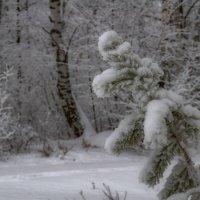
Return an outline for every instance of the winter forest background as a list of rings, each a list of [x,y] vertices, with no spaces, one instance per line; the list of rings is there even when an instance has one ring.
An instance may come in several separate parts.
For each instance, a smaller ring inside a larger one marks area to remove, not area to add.
[[[74,138],[81,138],[81,145],[85,148],[98,146],[101,135],[105,136],[105,131],[117,130],[118,124],[124,117],[133,112],[130,108],[131,97],[126,93],[122,95],[115,94],[108,98],[97,98],[92,84],[95,76],[108,69],[109,60],[103,59],[98,49],[98,39],[106,31],[115,30],[123,40],[129,42],[134,53],[142,58],[147,57],[155,61],[164,72],[159,82],[160,87],[173,91],[184,98],[184,104],[189,104],[195,108],[200,110],[200,0],[194,0],[69,0],[0,0],[0,156],[1,160],[7,160],[11,156],[23,153],[39,152],[48,157],[58,151],[62,151],[62,156],[66,155],[74,145]],[[145,152],[141,143],[138,152]],[[195,110],[196,115],[200,121],[200,112]],[[94,144],[89,140],[96,135]],[[120,90],[126,89],[126,85],[120,86]],[[192,200],[198,200],[199,196],[194,196]],[[109,191],[106,185],[107,195]]]

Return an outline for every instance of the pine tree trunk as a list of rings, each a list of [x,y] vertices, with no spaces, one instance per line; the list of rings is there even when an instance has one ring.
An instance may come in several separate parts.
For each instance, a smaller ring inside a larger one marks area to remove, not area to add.
[[[50,5],[50,10],[51,14],[50,19],[51,22],[53,27],[52,26],[51,32],[52,44],[56,51],[56,61],[58,77],[57,84],[58,93],[61,100],[61,105],[63,109],[67,124],[69,125],[71,129],[71,133],[67,132],[70,137],[78,137],[82,135],[83,133],[83,128],[81,124],[78,112],[75,101],[72,94],[71,86],[70,82],[69,65],[69,57],[68,50],[65,50],[61,47],[65,45],[63,45],[62,36],[63,22],[61,18],[61,0],[51,0],[49,1]]]

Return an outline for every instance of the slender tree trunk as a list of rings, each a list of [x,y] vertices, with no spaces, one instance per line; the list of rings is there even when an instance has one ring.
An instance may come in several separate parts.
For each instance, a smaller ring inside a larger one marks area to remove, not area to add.
[[[93,97],[94,93],[92,88],[92,84],[91,71],[91,67],[89,67],[89,75],[88,73],[89,81],[88,79],[89,83],[89,86],[90,92],[92,111],[94,123],[95,131],[98,132],[97,121],[96,109],[94,99],[94,95]],[[90,40],[88,36],[87,41],[87,50],[88,48],[87,56],[88,62],[91,58],[90,57],[89,47],[90,49],[89,44],[90,46]],[[86,34],[89,35],[89,25],[87,25],[87,29]],[[94,12],[93,13],[94,15]]]
[[[115,28],[114,24],[115,22],[115,0],[112,0],[112,4],[111,15],[111,29],[114,30]]]
[[[89,68],[89,83],[90,93],[92,105],[93,118],[94,122],[95,131],[98,132],[97,119],[96,109],[94,99],[92,85],[91,72],[91,68]]]
[[[2,10],[3,4],[3,0],[0,0],[0,23],[1,25],[2,17]]]
[[[185,40],[186,40],[184,32],[185,27],[184,14],[183,0],[162,0],[162,19],[163,29],[161,37],[160,53],[161,61],[161,65],[164,71],[167,71],[175,77],[171,77],[172,79],[176,77],[180,73],[183,68],[185,59],[184,55],[185,45]]]
[[[192,40],[192,47],[191,51],[193,55],[192,56],[192,61],[189,67],[190,80],[189,80],[192,86],[190,89],[190,94],[193,98],[194,104],[196,107],[200,109],[200,86],[199,88],[200,80],[199,82],[200,78],[200,2],[197,4],[196,5],[198,9],[196,12],[192,13],[192,10],[189,11],[191,11],[191,15],[195,13],[194,28],[193,34],[194,33]],[[196,0],[195,2],[197,2]],[[193,7],[192,9],[194,9]]]
[[[18,56],[17,73],[17,78],[19,86],[18,91],[17,101],[19,122],[21,121],[21,114],[22,116],[21,109],[22,104],[21,99],[21,95],[22,79],[22,67],[20,61],[21,63],[21,54],[22,53],[18,52]],[[21,8],[21,4],[20,0],[16,0],[16,42],[17,46],[19,46],[21,42],[21,24],[20,20]]]
[[[69,125],[71,129],[71,133],[67,133],[71,137],[78,137],[82,135],[83,133],[83,128],[80,122],[80,120],[78,112],[75,101],[72,94],[71,86],[70,82],[69,65],[69,57],[68,50],[64,50],[63,47],[62,34],[63,26],[63,22],[61,18],[61,0],[51,0],[49,1],[50,5],[50,11],[51,13],[50,20],[52,24],[51,35],[52,40],[52,44],[56,51],[56,61],[58,76],[57,87],[59,96],[61,100],[61,105],[63,109],[67,124]]]
[[[194,26],[195,30],[195,34],[196,33],[194,37],[194,41],[197,41],[195,42],[200,43],[200,3],[197,5],[199,6],[197,14],[195,21],[195,28]]]
[[[21,32],[20,17],[20,11],[21,13],[20,4],[20,0],[16,0],[16,10],[17,14],[16,29],[16,43],[19,44],[20,44],[21,40]]]
[[[26,30],[27,34],[26,41],[28,45],[29,48],[30,46],[30,38],[29,27],[29,23],[31,19],[30,15],[29,14],[29,0],[26,0],[25,3],[26,18],[27,18]]]

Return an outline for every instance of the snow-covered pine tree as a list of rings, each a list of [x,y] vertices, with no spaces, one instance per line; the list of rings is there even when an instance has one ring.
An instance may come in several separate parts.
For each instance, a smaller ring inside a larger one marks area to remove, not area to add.
[[[158,183],[163,176],[164,172],[175,156],[179,156],[179,160],[172,170],[166,182],[164,189],[160,192],[159,196],[162,200],[166,199],[172,195],[177,193],[184,192],[189,189],[199,187],[200,181],[198,172],[187,150],[198,147],[200,128],[200,111],[190,105],[186,105],[182,97],[173,92],[162,88],[160,82],[163,75],[162,69],[154,62],[148,58],[141,59],[139,56],[132,53],[131,45],[127,42],[123,42],[122,38],[114,31],[107,31],[99,39],[98,45],[100,53],[109,66],[111,67],[95,77],[93,81],[93,87],[94,91],[98,97],[109,97],[113,95],[126,95],[130,99],[131,113],[122,120],[119,125],[106,141],[105,147],[109,152],[119,153],[124,149],[128,147],[138,146],[143,142],[146,148],[153,149],[152,155],[143,172],[141,178],[143,182],[152,187]],[[195,200],[198,195],[194,194],[192,198]]]
[[[98,97],[109,97],[113,95],[121,94],[121,96],[125,96],[130,99],[131,113],[124,118],[120,123],[118,127],[106,142],[106,149],[113,152],[118,153],[126,147],[141,144],[144,137],[143,130],[143,123],[145,115],[146,110],[146,106],[154,97],[159,88],[159,84],[160,78],[163,74],[162,70],[152,60],[147,58],[141,59],[137,55],[132,53],[131,49],[131,45],[127,42],[123,42],[121,38],[114,31],[110,31],[105,33],[100,37],[98,47],[99,45],[99,50],[103,58],[111,67],[103,72],[102,74],[96,76],[93,81],[93,88],[95,92]]]

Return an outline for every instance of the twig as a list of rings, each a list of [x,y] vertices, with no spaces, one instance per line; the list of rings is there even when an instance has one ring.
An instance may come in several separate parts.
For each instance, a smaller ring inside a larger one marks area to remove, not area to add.
[[[79,27],[80,26],[77,26],[72,33],[72,34],[68,42],[67,50],[69,50],[69,48],[73,39],[74,36]]]
[[[198,3],[199,0],[196,0],[191,6],[188,10],[185,16],[184,17],[185,20],[189,15],[194,6]]]
[[[83,191],[79,191],[81,192],[79,193],[83,200],[86,200],[85,195],[84,197]]]
[[[60,47],[56,40],[55,40],[49,31],[44,27],[41,28],[44,30],[48,35],[49,33],[49,35],[53,41],[56,45],[59,50],[60,48]]]

